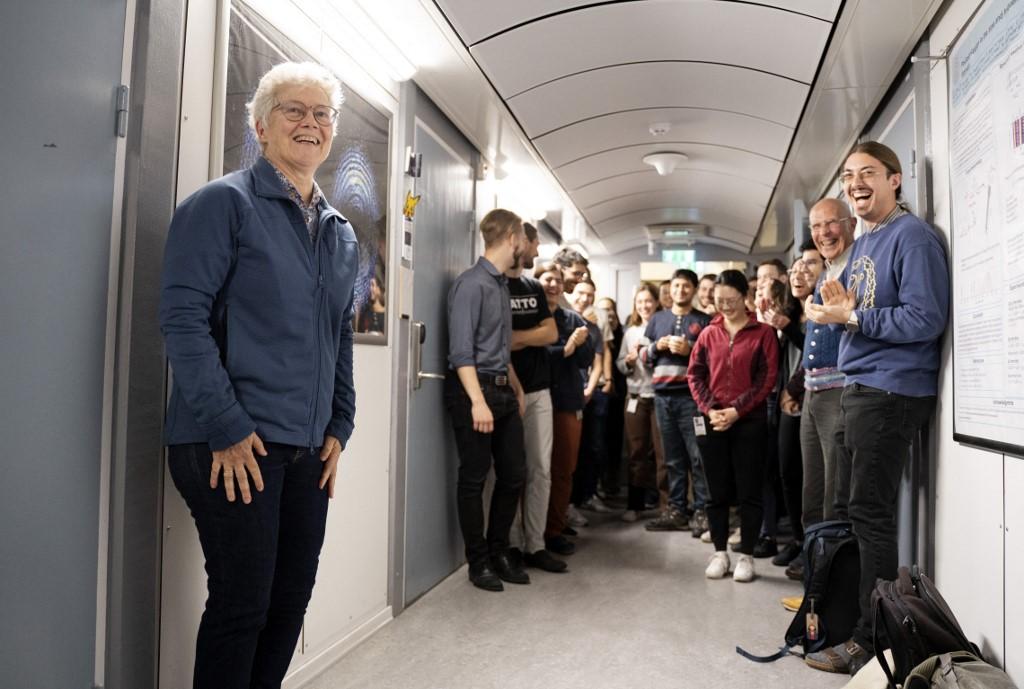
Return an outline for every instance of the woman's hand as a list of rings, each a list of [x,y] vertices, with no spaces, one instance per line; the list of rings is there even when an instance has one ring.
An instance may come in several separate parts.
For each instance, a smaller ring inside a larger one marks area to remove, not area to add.
[[[727,430],[739,419],[739,415],[737,411],[733,406],[722,410],[710,410],[709,417],[713,429],[718,432],[723,432]]]
[[[790,416],[797,416],[800,412],[800,403],[793,398],[789,393],[788,390],[783,390],[780,405],[782,411]]]
[[[259,466],[254,454],[261,456],[268,455],[260,439],[254,431],[241,441],[223,450],[212,451],[213,460],[211,469],[210,484],[211,489],[217,489],[220,475],[223,471],[225,492],[229,502],[235,502],[235,486],[236,480],[244,504],[249,504],[252,500],[249,483],[250,475],[257,491],[263,492],[264,486]]]
[[[638,344],[637,348],[630,348],[625,356],[624,361],[627,366],[632,367],[638,359]]]
[[[343,448],[340,442],[336,437],[329,435],[325,435],[323,445],[320,454],[320,459],[324,464],[319,484],[321,491],[326,485],[329,498],[333,498],[337,473],[337,468]]]
[[[783,330],[790,324],[791,320],[789,317],[772,309],[770,309],[765,312],[765,322],[778,330]]]

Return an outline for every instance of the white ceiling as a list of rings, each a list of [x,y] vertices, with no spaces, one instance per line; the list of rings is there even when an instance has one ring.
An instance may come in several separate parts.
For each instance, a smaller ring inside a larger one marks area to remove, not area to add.
[[[840,0],[627,0],[609,3],[560,0],[434,0],[580,212],[612,254],[646,242],[645,224],[670,222],[700,223],[710,226],[709,242],[746,251],[753,245],[784,164],[841,5]],[[662,178],[640,160],[647,154],[663,150],[680,151],[689,157],[673,174]],[[670,131],[657,138],[648,131],[652,123],[670,123]]]

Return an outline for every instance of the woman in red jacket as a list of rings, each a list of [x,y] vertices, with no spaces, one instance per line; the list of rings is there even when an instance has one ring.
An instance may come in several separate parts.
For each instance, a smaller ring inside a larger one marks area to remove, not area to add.
[[[775,329],[759,321],[745,309],[744,300],[749,285],[745,276],[737,270],[725,270],[715,279],[714,302],[718,313],[701,333],[690,354],[688,376],[690,390],[703,416],[694,419],[698,442],[704,462],[710,497],[707,507],[711,535],[716,551],[705,572],[708,578],[721,579],[729,572],[730,562],[727,550],[729,507],[734,500],[740,504],[741,530],[740,556],[733,577],[735,581],[750,582],[754,577],[752,552],[762,520],[762,477],[767,435],[767,397],[771,392],[777,375],[778,345]]]

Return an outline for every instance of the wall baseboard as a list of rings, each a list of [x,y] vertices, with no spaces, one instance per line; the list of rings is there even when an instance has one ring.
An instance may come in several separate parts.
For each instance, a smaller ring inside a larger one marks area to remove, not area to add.
[[[297,668],[292,669],[285,679],[282,685],[283,689],[298,689],[318,675],[384,626],[393,620],[392,608],[389,606],[370,617],[346,635],[309,659]]]

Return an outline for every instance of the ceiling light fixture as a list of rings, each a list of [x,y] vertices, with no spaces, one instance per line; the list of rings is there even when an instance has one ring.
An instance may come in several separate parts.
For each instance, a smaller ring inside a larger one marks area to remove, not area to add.
[[[688,155],[678,152],[658,152],[646,155],[642,159],[643,163],[653,166],[661,176],[668,176],[675,170],[678,165],[688,159]]]

